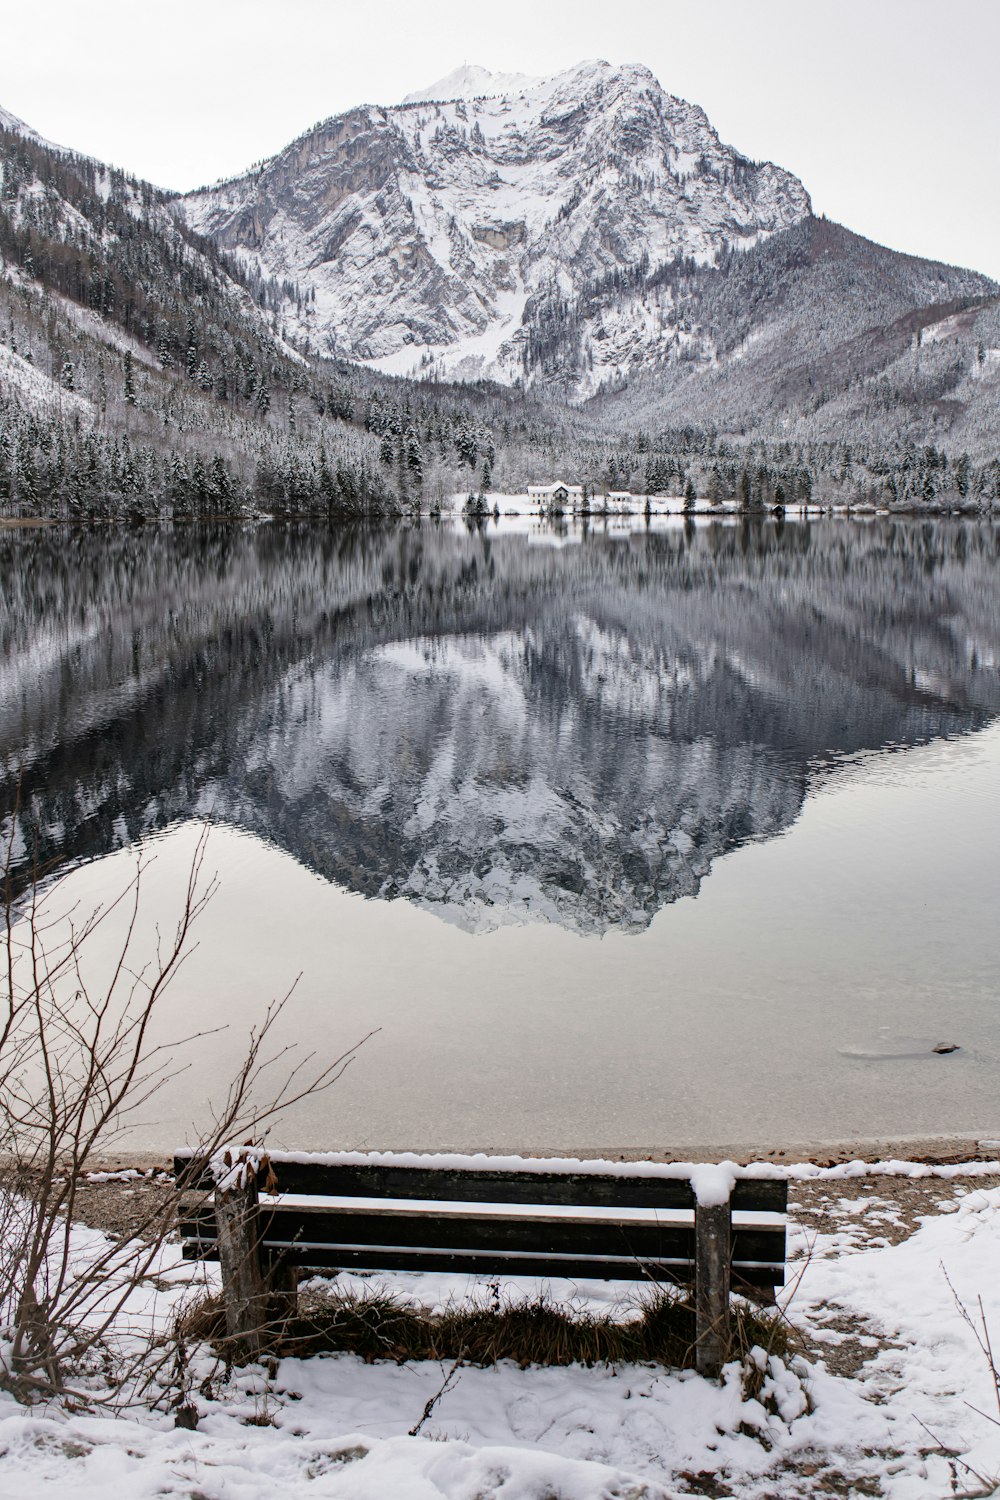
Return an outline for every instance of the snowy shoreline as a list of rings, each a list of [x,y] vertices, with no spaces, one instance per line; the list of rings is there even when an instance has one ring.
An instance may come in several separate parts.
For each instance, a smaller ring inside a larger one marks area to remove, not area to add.
[[[937,1163],[912,1176],[884,1175],[877,1181],[811,1164],[812,1180],[792,1179],[788,1284],[779,1297],[792,1326],[795,1352],[783,1358],[756,1350],[756,1373],[731,1361],[720,1383],[656,1364],[460,1367],[452,1375],[438,1362],[374,1360],[336,1352],[213,1374],[207,1350],[192,1350],[188,1392],[195,1428],[176,1428],[166,1392],[157,1411],[135,1404],[115,1414],[47,1406],[26,1409],[0,1394],[0,1489],[28,1500],[100,1500],[112,1485],[119,1500],[143,1500],[152,1493],[249,1500],[471,1500],[676,1500],[691,1494],[731,1495],[746,1500],[837,1494],[935,1500],[957,1493],[988,1494],[1000,1471],[1000,1426],[990,1414],[993,1378],[976,1340],[976,1320],[1000,1327],[1000,1297],[993,1272],[1000,1238],[1000,1162]],[[476,1278],[385,1274],[377,1278],[391,1294],[433,1309],[487,1294]],[[130,1309],[133,1322],[163,1326],[201,1273],[177,1264],[164,1264]],[[621,1286],[596,1282],[529,1285],[504,1286],[504,1297],[543,1295],[569,1310],[617,1306]],[[133,1178],[88,1186],[96,1201],[114,1196],[123,1207],[157,1186]],[[83,1254],[100,1229],[80,1229]]]
[[[728,502],[715,507],[700,501],[688,511],[680,499],[654,501],[648,516],[642,503],[623,509],[596,505],[550,514],[516,496],[489,493],[484,496],[482,509],[465,510],[469,498],[462,494],[448,501],[399,506],[376,513],[332,512],[326,507],[287,512],[279,518],[257,507],[235,514],[204,514],[192,520],[174,518],[165,513],[145,520],[144,529],[224,525],[236,527],[312,523],[324,527],[331,523],[347,527],[395,525],[401,523],[492,524],[509,534],[527,527],[534,531],[572,530],[585,522],[589,530],[616,533],[711,525],[732,526],[749,521],[767,523],[827,520],[865,524],[888,519],[936,521],[969,520],[996,522],[1000,516],[993,503],[944,504],[936,501],[877,508],[867,503],[817,502],[807,506],[789,505],[748,512]],[[32,515],[0,516],[0,530],[67,528],[91,531],[105,530],[115,523],[89,517],[53,517],[40,512]]]
[[[965,1135],[916,1136],[797,1141],[770,1147],[763,1143],[681,1144],[673,1149],[656,1146],[637,1148],[526,1145],[515,1150],[500,1152],[483,1142],[471,1143],[460,1153],[466,1156],[489,1157],[512,1164],[534,1161],[548,1165],[561,1162],[588,1163],[594,1171],[597,1163],[714,1164],[731,1161],[743,1168],[758,1167],[769,1175],[786,1176],[791,1180],[809,1180],[818,1175],[832,1178],[861,1174],[861,1165],[872,1175],[931,1175],[930,1168],[948,1168],[944,1176],[971,1175],[1000,1170],[1000,1121],[995,1128]],[[118,1149],[94,1160],[94,1172],[171,1170],[174,1153],[184,1154],[188,1148],[179,1142],[164,1151]],[[460,1150],[416,1145],[411,1149],[386,1145],[365,1152],[428,1159],[426,1164],[446,1165]],[[353,1155],[351,1148],[334,1146],[326,1153],[275,1144],[271,1153],[290,1157],[323,1155],[339,1159]],[[844,1167],[858,1168],[847,1174]],[[957,1175],[951,1168],[964,1168]]]

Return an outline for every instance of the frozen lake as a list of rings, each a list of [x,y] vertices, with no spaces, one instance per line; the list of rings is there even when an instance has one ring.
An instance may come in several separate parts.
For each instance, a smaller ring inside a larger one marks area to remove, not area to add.
[[[24,881],[33,847],[51,869],[75,867],[56,898],[85,912],[126,885],[139,843],[150,855],[140,923],[147,935],[176,910],[204,815],[214,817],[206,864],[221,882],[159,1021],[164,1037],[222,1026],[193,1049],[189,1069],[146,1110],[129,1144],[166,1150],[190,1136],[268,1001],[302,973],[282,1026],[326,1059],[377,1028],[337,1087],[296,1112],[275,1135],[286,1146],[600,1151],[949,1133],[998,1136],[1000,812],[1000,536],[985,525],[827,522],[753,526],[701,524],[609,534],[433,528],[335,533],[268,529],[109,538],[81,533],[0,533],[6,591],[0,610],[0,741],[8,828],[18,765],[24,765],[13,874]],[[94,943],[95,976],[116,945],[112,923]]]

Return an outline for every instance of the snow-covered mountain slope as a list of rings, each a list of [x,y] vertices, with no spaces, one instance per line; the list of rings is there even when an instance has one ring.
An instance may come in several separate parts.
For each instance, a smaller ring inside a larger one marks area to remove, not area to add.
[[[91,162],[101,166],[97,159],[46,138],[30,125],[0,105],[0,129],[22,137],[26,140],[66,157],[71,157],[82,162]]]
[[[0,106],[0,128],[20,134],[34,134],[20,119]]]
[[[635,285],[638,303],[643,278],[660,265],[688,259],[711,264],[730,248],[749,246],[809,216],[809,196],[797,178],[770,163],[753,163],[721,142],[702,110],[665,92],[648,68],[588,62],[539,83],[467,67],[397,107],[364,106],[325,121],[250,174],[179,198],[175,207],[191,226],[244,256],[266,274],[294,280],[306,294],[295,314],[299,332],[317,350],[371,363],[388,372],[513,379],[536,370],[533,353],[560,298],[568,305],[596,284],[617,279]],[[575,393],[586,394],[590,383],[581,368]],[[649,326],[649,340],[662,341],[662,331]]]
[[[27,407],[46,413],[55,411],[84,418],[93,418],[95,409],[90,401],[68,390],[30,360],[22,357],[5,346],[0,345],[0,394],[15,391]]]
[[[237,485],[255,476],[280,499],[286,465],[324,461],[341,494],[368,495],[366,476],[376,475],[379,443],[354,422],[354,397],[281,340],[276,317],[290,290],[244,278],[233,261],[177,220],[159,189],[94,159],[42,143],[36,132],[0,109],[0,511],[7,515],[105,516],[134,502],[149,515],[158,514],[172,494],[182,507],[199,487],[214,515],[221,500],[241,504]],[[207,487],[198,476],[207,475],[211,464],[218,483]],[[371,495],[385,495],[379,475]]]
[[[47,313],[53,325],[45,341],[60,348],[82,334],[122,352],[127,348],[147,365],[169,370],[181,365],[193,342],[210,360],[215,352],[200,335],[214,320],[213,338],[217,346],[238,336],[263,348],[270,363],[283,354],[303,363],[294,350],[281,350],[269,324],[266,289],[236,280],[214,246],[195,238],[167,207],[167,196],[154,186],[95,159],[46,142],[33,129],[0,108],[0,271],[8,281],[31,287],[48,298]],[[56,331],[56,320],[73,324],[69,338]]]
[[[505,73],[493,72],[476,64],[464,64],[433,84],[405,96],[402,103],[409,104],[438,101],[469,100],[506,95],[518,95],[544,82],[543,78],[520,73]]]
[[[64,149],[44,140],[37,132],[18,117],[0,106],[0,129],[11,132],[55,150],[60,150]]]

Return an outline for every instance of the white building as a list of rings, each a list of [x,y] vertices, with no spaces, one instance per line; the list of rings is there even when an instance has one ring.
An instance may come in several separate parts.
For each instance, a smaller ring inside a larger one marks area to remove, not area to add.
[[[583,504],[583,487],[578,485],[569,485],[561,481],[547,485],[529,485],[527,490],[528,498],[538,502],[544,507],[561,506],[570,505],[574,507]]]

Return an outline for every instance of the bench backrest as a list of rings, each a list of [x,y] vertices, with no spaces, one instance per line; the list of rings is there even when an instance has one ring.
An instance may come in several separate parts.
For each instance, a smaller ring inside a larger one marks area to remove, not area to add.
[[[588,1170],[573,1170],[573,1166],[491,1165],[489,1158],[446,1158],[442,1165],[395,1161],[383,1153],[369,1161],[274,1153],[259,1181],[259,1231],[262,1250],[305,1269],[430,1270],[483,1274],[687,1282],[694,1279],[696,1198],[690,1177],[676,1175],[678,1169],[647,1164],[588,1164]],[[783,1178],[746,1177],[735,1180],[730,1197],[732,1274],[736,1283],[773,1287],[784,1283],[786,1182]],[[216,1253],[214,1211],[205,1203],[181,1221],[186,1255],[210,1257]],[[174,1161],[179,1180],[192,1172],[192,1158],[180,1155]],[[198,1177],[200,1188],[212,1186],[208,1174]]]

